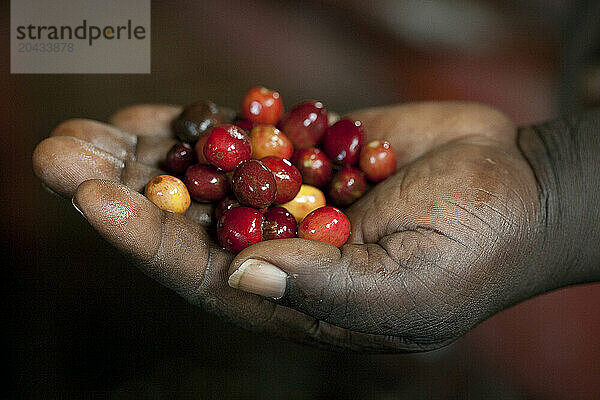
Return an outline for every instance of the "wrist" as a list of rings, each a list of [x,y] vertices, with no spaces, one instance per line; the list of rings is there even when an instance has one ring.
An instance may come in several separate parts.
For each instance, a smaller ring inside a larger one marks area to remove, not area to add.
[[[600,164],[600,109],[575,117],[569,117],[542,124],[521,128],[518,137],[518,145],[532,169],[536,179],[540,203],[540,228],[543,239],[541,246],[541,266],[547,269],[550,285],[555,287],[600,280],[600,178],[598,168]]]

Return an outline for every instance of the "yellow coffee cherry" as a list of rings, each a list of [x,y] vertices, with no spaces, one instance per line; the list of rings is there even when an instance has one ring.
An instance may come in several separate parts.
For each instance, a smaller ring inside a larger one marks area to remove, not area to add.
[[[319,189],[313,186],[305,184],[302,184],[300,189],[295,198],[288,202],[280,205],[289,211],[295,218],[298,223],[299,223],[312,211],[326,205],[326,200],[323,192]]]
[[[145,187],[145,196],[156,205],[163,210],[170,211],[175,213],[182,214],[187,210],[191,202],[189,193],[184,183],[179,179],[173,176],[167,175],[160,175],[151,179]]]

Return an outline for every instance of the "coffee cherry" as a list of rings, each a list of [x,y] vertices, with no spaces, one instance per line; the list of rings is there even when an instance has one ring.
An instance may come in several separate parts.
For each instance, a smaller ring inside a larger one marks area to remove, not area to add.
[[[206,158],[204,154],[204,148],[209,135],[209,133],[205,133],[199,138],[194,147],[194,149],[198,163],[208,165],[209,163]]]
[[[384,140],[373,140],[363,147],[360,156],[359,166],[369,180],[375,182],[379,182],[385,179],[396,171],[396,154],[388,141]]]
[[[302,221],[306,215],[307,215],[312,211],[326,205],[326,200],[323,192],[314,186],[302,184],[298,194],[290,201],[280,205],[282,207],[288,210],[295,218],[298,223]]]
[[[292,200],[297,194],[300,189],[302,182],[302,177],[300,173],[288,160],[274,156],[270,156],[261,159],[261,161],[272,173],[275,179],[276,185],[276,196],[274,202],[278,204],[284,203]]]
[[[256,124],[253,122],[246,119],[239,119],[235,121],[234,120],[233,124],[243,129],[248,133],[254,128]]]
[[[280,118],[283,111],[283,104],[279,93],[263,87],[254,87],[248,91],[243,100],[241,106],[241,115],[246,119],[252,122],[263,124],[275,124]]]
[[[291,141],[295,149],[301,149],[315,146],[320,142],[323,135],[328,126],[328,116],[327,111],[321,102],[315,101],[306,101],[297,105],[285,114],[284,114],[278,126]]]
[[[265,220],[263,223],[263,236],[264,240],[269,240],[291,238],[297,236],[297,223],[293,215],[289,211],[282,207],[273,207],[264,214]]]
[[[212,166],[199,164],[196,164],[191,166],[185,171],[184,182],[189,192],[192,199],[201,202],[208,202],[217,201],[225,197],[229,189],[229,185],[224,174],[220,172]]]
[[[176,135],[181,141],[189,143],[194,143],[206,132],[215,126],[231,122],[235,116],[235,112],[229,108],[223,107],[219,107],[214,103],[210,101],[201,101],[189,105],[184,108],[182,112],[172,123],[172,127]]]
[[[272,204],[275,198],[277,189],[275,178],[269,169],[261,162],[257,160],[248,160],[243,162],[235,169],[232,180],[232,187],[234,193],[241,204],[259,209],[267,207]]]
[[[304,183],[319,187],[325,187],[331,178],[332,174],[332,164],[324,152],[317,148],[312,147],[310,148],[302,149],[295,152],[292,158],[292,162],[300,172]]]
[[[281,158],[290,159],[293,153],[293,149],[292,144],[288,138],[278,129],[272,125],[258,125],[252,129],[249,135],[252,149],[252,158],[259,159],[269,156],[276,156]]]
[[[241,162],[250,159],[251,153],[251,145],[247,134],[240,128],[234,125],[228,124],[215,127],[208,136],[204,145],[203,153],[207,161],[214,166],[224,171],[232,171]]]
[[[184,183],[179,179],[173,176],[167,175],[159,175],[150,180],[145,187],[145,196],[156,205],[163,210],[170,211],[176,213],[183,214],[188,208],[191,202],[189,193]]]
[[[335,205],[342,207],[348,206],[363,195],[366,190],[366,181],[361,171],[355,168],[345,167],[336,173],[332,179],[329,189],[329,197]]]
[[[196,163],[196,155],[193,148],[188,143],[179,143],[174,145],[169,151],[162,165],[165,170],[175,175],[183,175],[188,167]]]
[[[263,214],[252,208],[241,206],[229,209],[219,220],[217,224],[217,236],[221,245],[231,252],[238,252],[251,245],[263,240],[262,229],[262,225],[265,219]]]
[[[356,121],[348,119],[341,119],[326,130],[323,139],[323,149],[329,158],[338,164],[351,166],[357,163],[359,158],[361,148],[364,136],[360,121]]]
[[[343,213],[337,208],[329,206],[325,206],[315,210],[305,217],[298,229],[298,236],[301,238],[321,241],[332,244],[337,247],[341,247],[347,240],[351,231],[351,227],[350,223]]]
[[[226,212],[232,208],[241,206],[240,205],[240,204],[235,197],[231,197],[227,196],[220,201],[219,202],[215,208],[215,220],[219,222],[220,219],[224,214]]]

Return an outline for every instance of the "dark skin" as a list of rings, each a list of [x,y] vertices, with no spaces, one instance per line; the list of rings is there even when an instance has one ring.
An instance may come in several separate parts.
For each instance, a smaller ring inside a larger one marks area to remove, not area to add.
[[[139,193],[148,180],[159,173],[158,164],[173,143],[168,125],[181,108],[169,106],[133,106],[114,114],[109,125],[87,120],[71,120],[60,125],[34,150],[34,171],[49,188],[72,200],[91,225],[114,246],[136,259],[143,271],[193,303],[247,328],[329,348],[376,352],[424,351],[448,345],[488,317],[526,298],[571,284],[598,280],[598,210],[577,196],[574,180],[589,189],[586,195],[598,201],[598,176],[567,160],[575,179],[563,179],[565,167],[551,155],[556,154],[542,128],[517,129],[504,114],[483,105],[468,103],[421,103],[357,111],[349,115],[363,122],[368,141],[379,137],[389,140],[398,153],[398,171],[345,211],[352,225],[352,235],[341,249],[322,242],[295,239],[260,242],[235,255],[224,250],[207,234],[211,206],[196,204],[183,216],[160,210]],[[287,274],[285,295],[277,300],[230,288],[227,277],[249,258],[270,262]],[[591,166],[586,153],[572,159]],[[572,211],[570,196],[582,206]],[[596,146],[598,139],[584,138]]]

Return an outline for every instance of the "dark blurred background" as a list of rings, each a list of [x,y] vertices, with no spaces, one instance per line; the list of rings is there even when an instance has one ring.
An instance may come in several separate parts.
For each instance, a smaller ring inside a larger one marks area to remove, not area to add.
[[[256,1],[209,0],[152,3],[152,73],[148,75],[10,75],[9,70],[9,4],[3,1],[0,16],[4,60],[0,62],[1,150],[2,183],[1,236],[5,317],[3,362],[8,380],[1,397],[29,398],[79,397],[120,398],[224,398],[523,399],[600,399],[600,284],[566,288],[528,301],[496,315],[450,347],[425,354],[377,356],[330,353],[243,331],[197,309],[139,272],[134,266],[103,241],[73,209],[70,203],[43,190],[31,171],[31,150],[61,121],[75,116],[106,120],[113,111],[130,103],[149,102],[184,104],[203,98],[235,107],[244,91],[258,83],[279,90],[288,106],[305,98],[319,98],[331,109],[345,112],[357,108],[405,101],[457,99],[481,101],[498,107],[521,124],[531,123],[600,103],[600,2],[556,0],[438,0]]]

